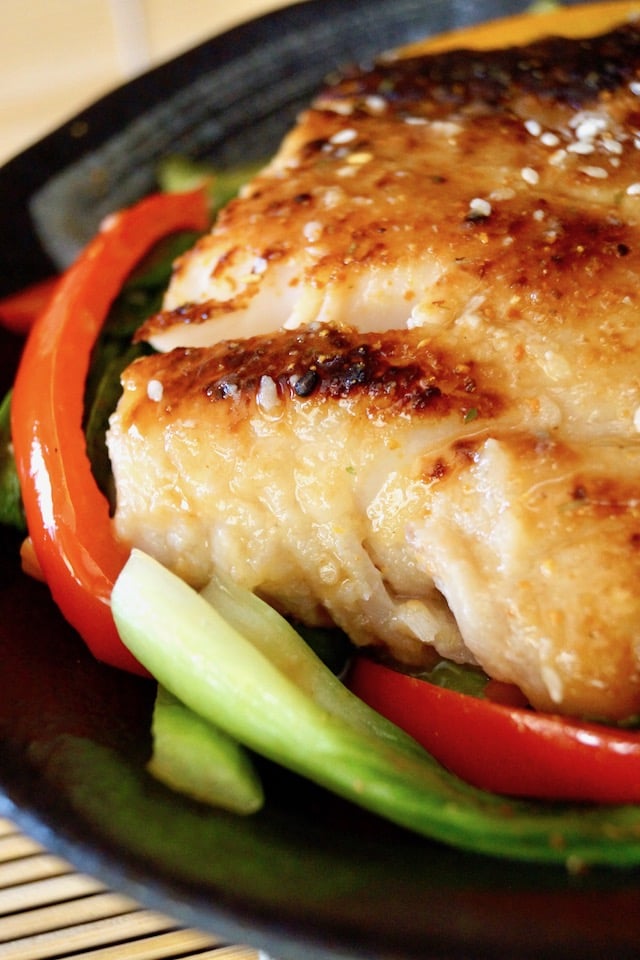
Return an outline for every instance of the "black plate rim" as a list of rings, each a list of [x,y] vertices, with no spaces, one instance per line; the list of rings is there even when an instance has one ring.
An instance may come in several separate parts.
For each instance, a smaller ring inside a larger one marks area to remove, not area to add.
[[[365,931],[354,937],[353,931],[335,929],[327,932],[311,928],[307,922],[286,924],[266,912],[247,915],[237,903],[223,903],[213,907],[198,889],[164,879],[159,883],[151,880],[139,862],[120,851],[114,859],[108,843],[101,835],[83,832],[69,817],[54,806],[48,811],[14,780],[6,769],[0,773],[0,815],[7,817],[49,849],[114,886],[124,888],[143,903],[180,918],[185,924],[210,929],[232,942],[247,942],[284,960],[289,956],[311,960],[339,960],[343,957],[372,957],[459,958],[466,956],[469,945],[462,934],[455,944],[434,936],[414,945],[392,936],[385,942],[371,940]],[[82,144],[87,151],[101,144],[110,131],[97,120],[130,102],[133,94],[143,108],[156,104],[179,76],[205,70],[212,54],[231,58],[254,45],[271,30],[298,29],[315,16],[326,17],[343,6],[342,0],[306,0],[265,14],[206,42],[101,98],[0,168],[0,196],[6,196],[11,186],[14,213],[51,174],[52,166],[46,160],[55,154],[55,163],[62,168],[79,146],[69,140],[69,129],[77,122],[88,123],[90,134]],[[30,279],[48,273],[53,265],[41,248],[34,254],[34,236],[30,236]],[[474,944],[473,959],[502,956],[499,934],[489,931],[484,945]],[[565,958],[585,956],[585,944],[565,943],[548,955]],[[637,940],[614,954],[618,958],[635,956]],[[524,944],[520,956],[543,957],[534,943],[530,954]],[[13,287],[21,285],[19,269],[9,278]],[[469,17],[473,4],[459,3]],[[17,228],[25,218],[16,213]],[[362,9],[371,4],[355,0]],[[30,223],[24,227],[32,234]],[[11,215],[8,208],[1,216]]]

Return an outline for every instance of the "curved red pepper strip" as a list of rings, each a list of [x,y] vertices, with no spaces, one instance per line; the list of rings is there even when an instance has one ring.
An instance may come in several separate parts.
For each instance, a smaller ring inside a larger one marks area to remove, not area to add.
[[[107,501],[96,485],[87,455],[82,424],[85,383],[91,352],[112,303],[129,274],[145,254],[164,236],[182,229],[205,231],[209,219],[205,194],[200,190],[186,194],[156,194],[108,218],[95,238],[63,276],[51,302],[33,326],[20,362],[12,398],[12,438],[29,532],[41,571],[61,612],[82,637],[97,658],[112,665],[137,672],[144,672],[119,639],[111,616],[110,601],[111,588],[129,553],[113,536]]]
[[[60,281],[60,277],[51,277],[33,284],[0,300],[0,324],[14,333],[21,335],[28,333],[37,318],[49,304]]]
[[[362,699],[416,739],[436,759],[467,782],[491,792],[523,797],[603,803],[640,803],[640,737],[638,733],[492,702],[452,691],[400,673],[364,658],[357,658],[347,685]]]

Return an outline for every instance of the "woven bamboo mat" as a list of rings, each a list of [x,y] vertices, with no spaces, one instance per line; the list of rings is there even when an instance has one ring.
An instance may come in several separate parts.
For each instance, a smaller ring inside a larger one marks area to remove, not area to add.
[[[181,927],[169,917],[142,907],[129,898],[109,890],[93,878],[78,873],[63,860],[50,854],[7,820],[0,818],[0,959],[8,960],[62,960],[73,956],[74,960],[180,960],[196,957],[200,960],[269,960],[264,955],[246,947],[226,944],[207,934]]]

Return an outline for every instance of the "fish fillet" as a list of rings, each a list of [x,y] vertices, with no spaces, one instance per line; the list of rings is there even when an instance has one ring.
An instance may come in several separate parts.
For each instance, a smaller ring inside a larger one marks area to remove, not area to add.
[[[640,331],[640,26],[630,22],[602,37],[576,41],[553,37],[519,49],[384,58],[369,69],[349,69],[316,97],[271,162],[222,213],[211,232],[178,262],[162,310],[139,332],[160,352],[135,362],[125,373],[123,394],[107,439],[117,487],[115,526],[121,539],[146,549],[197,586],[220,568],[285,612],[311,623],[336,623],[359,645],[380,647],[405,663],[428,662],[433,652],[480,665],[494,678],[517,684],[539,709],[618,720],[640,713]]]

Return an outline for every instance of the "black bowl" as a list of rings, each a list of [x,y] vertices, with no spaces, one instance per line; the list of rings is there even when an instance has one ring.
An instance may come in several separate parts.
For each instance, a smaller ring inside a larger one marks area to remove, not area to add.
[[[576,877],[558,869],[466,855],[399,830],[266,763],[267,802],[263,813],[248,819],[212,812],[168,792],[144,774],[153,684],[97,664],[58,614],[44,587],[25,578],[19,570],[17,537],[3,531],[0,558],[0,815],[9,816],[46,846],[111,885],[189,925],[213,931],[225,939],[260,946],[282,960],[349,957],[372,958],[557,958],[636,957],[640,940],[640,877],[636,871],[596,871]],[[207,43],[119,89],[7,164],[0,172],[0,291],[5,293],[67,264],[106,213],[153,188],[157,159],[176,151],[226,164],[266,157],[330,69],[434,32],[520,10],[527,4],[486,0],[313,0],[253,21]],[[0,344],[0,388],[8,386],[22,344],[4,332]]]

